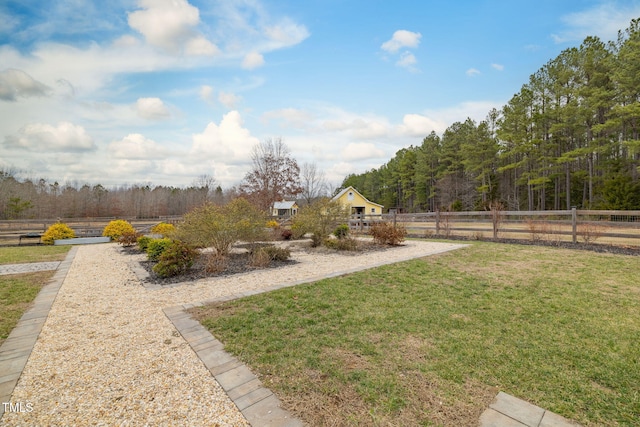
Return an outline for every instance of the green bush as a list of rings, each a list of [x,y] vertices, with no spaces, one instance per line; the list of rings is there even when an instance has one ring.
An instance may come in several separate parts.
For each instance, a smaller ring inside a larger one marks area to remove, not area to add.
[[[128,221],[124,220],[113,220],[108,223],[103,230],[102,236],[109,237],[113,240],[117,241],[123,235],[129,233],[136,233],[135,229]]]
[[[138,237],[137,241],[137,245],[140,251],[146,252],[147,248],[149,244],[153,239],[151,237],[142,235],[144,236],[142,236]]]
[[[194,261],[198,255],[198,252],[183,242],[177,241],[171,241],[159,257],[159,262],[153,267],[153,271],[161,277],[170,277],[178,275],[188,270],[193,265]]]
[[[64,239],[75,238],[75,232],[67,225],[63,223],[57,223],[48,227],[42,237],[42,243],[50,245],[54,244],[54,240],[60,240]]]
[[[348,237],[350,230],[348,225],[346,224],[341,224],[337,226],[333,233],[334,234],[336,238],[341,239]]]
[[[159,239],[151,239],[147,246],[146,252],[149,260],[154,261],[159,261],[162,254],[171,244],[172,240],[168,238],[161,238]]]
[[[374,223],[370,229],[370,233],[373,237],[375,243],[387,245],[397,245],[405,240],[407,234],[406,227],[398,225],[394,226],[393,224],[386,222]]]

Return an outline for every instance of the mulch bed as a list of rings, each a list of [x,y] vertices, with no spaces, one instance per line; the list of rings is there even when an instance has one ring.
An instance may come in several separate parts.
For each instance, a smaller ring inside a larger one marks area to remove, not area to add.
[[[190,270],[184,273],[173,277],[162,278],[157,275],[152,269],[156,262],[152,261],[140,261],[140,265],[149,273],[149,277],[144,281],[147,283],[161,285],[168,285],[186,282],[190,282],[205,278],[218,277],[225,277],[247,272],[265,269],[273,269],[297,264],[298,262],[294,260],[280,261],[271,261],[268,266],[258,267],[251,265],[249,253],[246,252],[242,253],[233,253],[228,256],[226,268],[224,271],[213,273],[207,272],[205,268],[206,262],[206,255],[200,255]],[[356,256],[365,253],[383,250],[390,248],[389,246],[379,245],[366,241],[361,241],[358,245],[358,250],[354,251],[339,251],[322,247],[313,248],[304,246],[304,250],[313,253],[337,253],[347,256]],[[130,247],[122,247],[121,252],[128,254],[141,254],[135,245]],[[250,245],[236,245],[235,248],[248,248]]]

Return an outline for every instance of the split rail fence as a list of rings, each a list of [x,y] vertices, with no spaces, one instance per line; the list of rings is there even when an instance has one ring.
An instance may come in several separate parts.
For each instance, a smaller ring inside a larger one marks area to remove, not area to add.
[[[353,215],[349,224],[352,230],[366,233],[372,224],[382,221],[404,225],[410,235],[426,237],[434,236],[443,237],[464,237],[477,240],[488,239],[508,239],[584,243],[602,243],[626,246],[640,246],[640,211],[590,210],[569,210],[535,211],[498,211],[403,213],[392,213],[380,215]]]

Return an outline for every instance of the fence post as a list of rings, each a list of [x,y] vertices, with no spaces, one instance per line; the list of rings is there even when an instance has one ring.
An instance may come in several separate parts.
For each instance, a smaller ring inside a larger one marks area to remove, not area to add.
[[[358,214],[359,219],[360,223],[360,233],[363,233],[364,229],[364,215],[362,214]]]
[[[440,232],[440,211],[438,210],[436,210],[436,217],[435,215],[436,221],[436,236],[439,236]]]
[[[577,244],[577,213],[576,206],[572,206],[571,210],[572,218],[572,240],[573,244]]]

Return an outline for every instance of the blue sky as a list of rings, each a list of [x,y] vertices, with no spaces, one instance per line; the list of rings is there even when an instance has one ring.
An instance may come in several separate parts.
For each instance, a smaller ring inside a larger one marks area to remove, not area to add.
[[[199,175],[211,175],[225,188],[238,184],[251,167],[251,147],[268,138],[282,138],[300,164],[315,162],[333,185],[338,185],[347,174],[363,172],[387,162],[400,148],[418,144],[433,130],[439,134],[456,121],[484,119],[491,108],[501,108],[528,80],[530,75],[566,48],[578,46],[588,34],[610,41],[635,18],[640,18],[640,0],[462,0],[456,1],[308,0],[304,2],[283,0],[116,0],[107,2],[84,0],[6,0],[0,3],[0,167],[22,170],[24,176],[59,181],[107,185],[143,184],[189,186]]]

